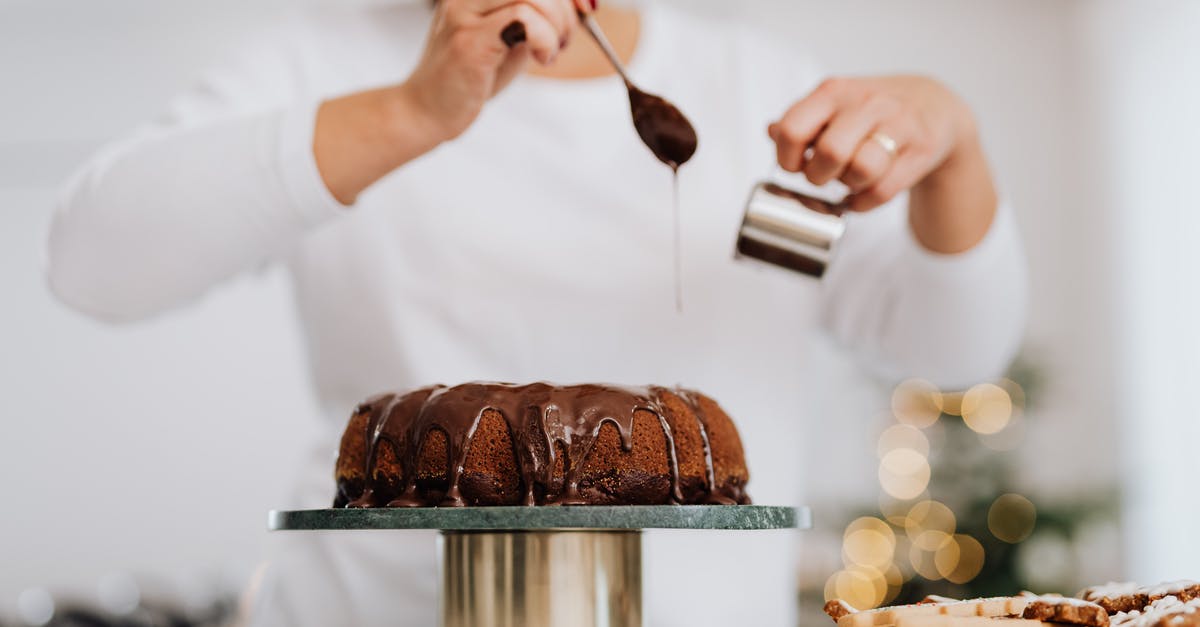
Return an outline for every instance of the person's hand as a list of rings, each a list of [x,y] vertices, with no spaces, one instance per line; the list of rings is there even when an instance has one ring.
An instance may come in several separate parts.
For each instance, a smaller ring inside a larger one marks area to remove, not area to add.
[[[867,210],[885,203],[897,194],[918,184],[946,161],[960,143],[974,140],[974,127],[969,109],[956,95],[935,80],[912,75],[874,78],[830,78],[789,109],[782,119],[770,126],[769,134],[776,143],[780,167],[791,172],[802,172],[816,185],[839,179],[851,189],[850,207],[855,210]]]
[[[789,109],[779,121],[770,125],[768,132],[776,144],[778,164],[787,171],[801,173],[818,186],[838,179],[851,190],[846,205],[852,211],[866,211],[884,204],[903,191],[912,190],[909,219],[919,240],[929,249],[941,252],[960,252],[973,246],[986,234],[995,210],[995,193],[978,138],[973,115],[965,102],[936,80],[915,76],[891,76],[887,77],[829,79]]]
[[[594,6],[591,0],[439,0],[424,51],[418,66],[401,88],[441,135],[442,140],[452,139],[467,129],[476,118],[487,101],[506,86],[532,60],[545,65],[551,64],[567,41],[577,22],[577,11],[592,11]]]
[[[591,12],[596,8],[593,0],[440,0],[437,4],[423,54],[415,70],[403,83],[351,94],[322,102],[317,116],[313,147],[319,173],[331,194],[342,204],[352,205],[360,193],[391,172],[463,133],[475,120],[488,100],[505,87],[530,60],[549,65],[565,45],[578,20],[576,11]]]

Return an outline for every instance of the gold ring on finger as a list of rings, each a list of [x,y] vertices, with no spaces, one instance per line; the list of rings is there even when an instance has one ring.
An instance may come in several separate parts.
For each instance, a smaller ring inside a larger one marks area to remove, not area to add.
[[[895,158],[898,152],[898,144],[896,140],[890,136],[882,132],[876,131],[870,137],[870,139],[880,146],[890,157]]]

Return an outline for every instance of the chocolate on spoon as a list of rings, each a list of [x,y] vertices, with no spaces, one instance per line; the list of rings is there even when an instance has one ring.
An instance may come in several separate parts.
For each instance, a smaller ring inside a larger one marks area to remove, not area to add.
[[[625,69],[606,38],[591,16],[580,13],[580,20],[606,55],[624,81],[628,91],[634,127],[640,138],[659,160],[676,170],[693,156],[697,148],[698,138],[693,126],[677,107],[660,97],[638,89],[628,77]],[[513,21],[501,32],[501,38],[508,47],[513,47],[525,41],[528,35],[521,21]]]
[[[627,84],[634,126],[642,140],[659,160],[676,170],[693,157],[698,145],[698,137],[692,125],[679,109],[661,97],[641,91],[631,84]]]
[[[580,13],[579,17],[583,25],[605,54],[624,81],[628,91],[634,125],[641,139],[659,160],[676,170],[693,156],[698,146],[698,138],[693,126],[677,107],[661,97],[640,90],[632,82],[618,56],[592,16]]]

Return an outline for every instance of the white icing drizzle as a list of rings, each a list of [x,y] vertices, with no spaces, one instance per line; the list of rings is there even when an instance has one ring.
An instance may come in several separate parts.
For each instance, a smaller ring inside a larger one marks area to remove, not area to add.
[[[1176,580],[1178,581],[1165,582],[1146,589],[1147,594],[1152,598],[1159,597],[1164,597],[1186,591],[1187,589],[1200,586],[1200,582],[1189,580]]]
[[[1081,598],[1091,601],[1099,600],[1104,598],[1113,599],[1117,597],[1129,596],[1138,593],[1140,588],[1139,584],[1135,582],[1110,582],[1104,585],[1094,586],[1086,589],[1078,595]]]
[[[1175,624],[1194,624],[1200,620],[1200,598],[1185,603],[1179,600],[1176,596],[1168,595],[1151,603],[1148,607],[1141,611],[1122,612],[1111,616],[1111,627],[1146,627],[1167,626]]]
[[[1059,595],[1048,594],[1046,595],[1037,595],[1028,597],[1031,602],[1038,601],[1051,604],[1066,605],[1081,607],[1094,607],[1098,610],[1103,610],[1094,603],[1088,600],[1063,596]]]

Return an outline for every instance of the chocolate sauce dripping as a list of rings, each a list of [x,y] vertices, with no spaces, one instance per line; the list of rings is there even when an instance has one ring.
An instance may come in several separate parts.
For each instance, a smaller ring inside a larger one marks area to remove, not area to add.
[[[394,424],[392,417],[397,414],[404,415],[411,412],[424,403],[430,394],[445,386],[429,386],[403,395],[395,394],[383,394],[370,399],[356,410],[356,414],[368,413],[367,438],[368,444],[365,462],[364,491],[360,497],[350,502],[346,507],[357,508],[367,508],[375,506],[375,482],[374,473],[380,444],[387,442],[392,445],[394,451],[399,454],[403,447],[400,433],[389,432],[388,427]],[[416,467],[408,468],[401,457],[402,471],[405,477],[416,474]]]
[[[673,203],[672,208],[673,236],[674,272],[675,301],[677,313],[682,314],[683,310],[683,288],[682,269],[681,228],[679,186],[678,170],[674,169],[672,174],[673,184]]]
[[[367,431],[368,445],[363,493],[346,506],[351,507],[378,506],[375,471],[382,442],[391,444],[401,466],[403,485],[400,495],[386,505],[390,507],[411,507],[428,505],[418,489],[418,463],[422,447],[432,431],[439,430],[446,436],[448,486],[440,506],[459,507],[468,505],[458,488],[476,431],[487,410],[497,411],[506,422],[513,441],[526,505],[536,505],[538,484],[546,494],[558,493],[544,503],[561,505],[586,504],[579,492],[580,473],[597,440],[603,424],[610,421],[619,432],[622,450],[632,451],[632,431],[637,410],[647,410],[657,416],[665,437],[671,478],[671,502],[683,503],[677,446],[672,429],[662,405],[663,388],[638,388],[601,385],[555,386],[544,383],[525,385],[473,383],[453,387],[433,386],[404,395],[388,394],[373,398],[359,407],[358,414],[369,412]],[[745,500],[739,491],[737,500],[716,493],[715,474],[703,411],[695,394],[683,389],[673,392],[688,405],[699,424],[704,447],[706,468],[706,503],[729,504]],[[560,444],[565,459],[562,489],[555,490],[553,476]]]
[[[358,406],[354,415],[368,413],[369,417],[365,434],[368,444],[365,466],[364,491],[360,496],[346,504],[350,508],[368,508],[373,506],[375,496],[371,474],[375,464],[375,458],[384,425],[395,406],[402,398],[397,394],[384,394],[373,398]],[[377,405],[383,409],[376,409]]]
[[[690,122],[676,106],[658,96],[644,92],[626,82],[634,125],[641,139],[657,158],[672,169],[673,183],[673,214],[674,277],[677,312],[682,313],[682,267],[680,233],[678,168],[691,159],[698,147],[698,136]]]
[[[700,400],[696,394],[687,390],[677,388],[676,393],[689,407],[695,417],[700,432],[705,458],[706,488],[706,495],[705,504],[730,505],[736,504],[737,501],[716,492],[716,485],[715,468],[712,450],[708,433],[706,416],[701,406]]]

